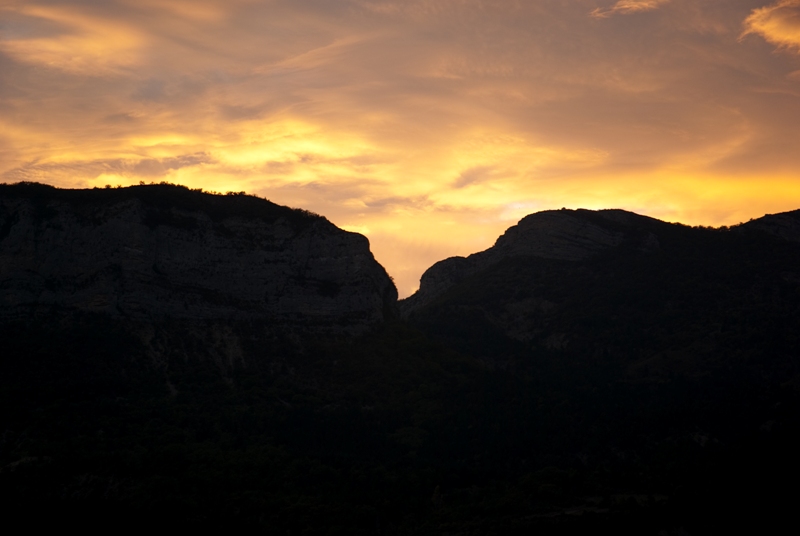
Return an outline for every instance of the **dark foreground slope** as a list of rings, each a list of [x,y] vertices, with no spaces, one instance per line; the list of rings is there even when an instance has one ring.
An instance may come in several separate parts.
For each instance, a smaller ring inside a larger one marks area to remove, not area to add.
[[[600,468],[618,485],[671,497],[672,504],[681,503],[700,521],[685,524],[694,533],[711,533],[743,523],[770,524],[788,504],[784,486],[800,475],[794,453],[798,446],[798,391],[800,380],[800,212],[769,216],[729,229],[690,228],[619,211],[554,211],[530,215],[500,238],[492,249],[468,257],[443,260],[424,274],[420,292],[400,305],[412,324],[449,347],[481,360],[507,380],[508,412],[503,411],[503,429],[511,436],[508,453],[521,459],[549,459],[554,467]]]
[[[793,495],[782,490],[800,476],[795,458],[800,411],[797,394],[800,249],[795,242],[793,213],[766,218],[729,230],[692,229],[622,212],[559,211],[529,216],[486,254],[449,263],[425,300],[401,302],[409,319],[379,323],[361,335],[296,330],[296,320],[270,332],[263,319],[145,317],[50,307],[0,322],[0,491],[10,512],[29,521],[93,525],[246,528],[269,534],[668,534],[715,534],[733,530],[770,533],[793,512]]]

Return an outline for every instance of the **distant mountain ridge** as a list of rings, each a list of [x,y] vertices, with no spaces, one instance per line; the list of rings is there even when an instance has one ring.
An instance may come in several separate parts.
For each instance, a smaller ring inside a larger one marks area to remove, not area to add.
[[[293,325],[324,332],[359,332],[394,315],[396,292],[394,284],[372,255],[366,237],[338,229],[325,218],[247,195],[213,195],[173,185],[149,185],[115,189],[63,190],[36,184],[0,185],[0,318],[56,309],[98,313],[135,320],[174,319],[254,319],[278,325]]]
[[[652,253],[660,250],[659,231],[667,231],[672,227],[687,227],[680,224],[673,224],[620,209],[609,209],[594,211],[584,209],[572,210],[562,209],[537,212],[523,218],[505,231],[489,249],[464,257],[456,256],[437,262],[422,274],[419,291],[400,302],[402,314],[406,316],[430,303],[464,279],[506,259],[526,257],[556,260],[581,261],[601,253],[619,249],[634,249],[642,253]],[[795,242],[800,241],[800,210],[774,215],[767,215],[739,226],[738,230],[758,230]]]

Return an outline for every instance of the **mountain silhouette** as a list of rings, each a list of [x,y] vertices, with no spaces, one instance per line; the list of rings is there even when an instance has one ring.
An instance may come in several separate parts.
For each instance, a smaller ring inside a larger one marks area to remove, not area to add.
[[[391,279],[373,258],[364,237],[339,230],[322,217],[246,195],[215,195],[170,185],[67,191],[36,184],[0,185],[0,488],[11,516],[44,526],[53,521],[103,526],[245,529],[272,533],[425,534],[579,534],[602,531],[620,534],[703,534],[739,530],[770,532],[791,519],[793,495],[786,492],[800,474],[796,460],[800,423],[800,211],[771,215],[729,228],[687,227],[619,210],[558,210],[531,214],[510,228],[487,251],[440,261],[424,273],[418,293],[399,302]]]
[[[114,317],[142,320],[169,319],[243,319],[271,324],[335,332],[340,329],[363,330],[391,315],[397,298],[395,287],[382,267],[373,259],[366,237],[338,229],[325,218],[247,195],[212,195],[167,184],[114,189],[62,190],[31,183],[0,187],[0,266],[2,315],[20,316],[56,308],[68,311],[95,312]]]

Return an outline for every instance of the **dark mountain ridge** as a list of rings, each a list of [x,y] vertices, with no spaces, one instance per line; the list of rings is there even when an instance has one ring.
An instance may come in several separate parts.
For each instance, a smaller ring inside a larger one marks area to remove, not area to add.
[[[645,254],[656,254],[660,249],[659,235],[675,236],[676,229],[681,229],[686,238],[699,231],[680,224],[672,224],[619,209],[592,211],[583,209],[573,210],[562,209],[538,212],[527,216],[505,231],[491,248],[465,257],[453,257],[437,262],[422,274],[419,291],[400,302],[404,317],[426,305],[461,281],[489,267],[508,259],[524,257],[568,261],[581,261],[605,253],[613,255],[633,251]],[[776,215],[770,215],[733,227],[735,234],[757,230],[795,242],[800,240],[800,210]],[[725,227],[716,231],[722,232],[731,230]]]
[[[438,262],[423,275],[419,292],[400,303],[405,316],[449,323],[456,331],[468,334],[466,315],[479,316],[486,329],[503,331],[506,339],[525,343],[537,338],[544,347],[567,346],[569,336],[554,325],[563,315],[596,315],[595,323],[607,330],[639,325],[650,332],[666,322],[660,315],[695,317],[702,310],[709,316],[731,314],[734,309],[744,312],[757,305],[769,309],[796,295],[800,278],[797,261],[800,211],[768,216],[729,228],[693,228],[661,221],[618,210],[599,211],[565,210],[531,214],[501,236],[493,247],[465,258],[453,258]],[[627,319],[612,329],[605,316]],[[794,311],[783,311],[791,317]]]
[[[694,488],[684,500],[720,517],[715,523],[694,525],[689,533],[715,533],[727,524],[767,523],[771,516],[780,517],[767,503],[782,504],[786,496],[763,490],[780,488],[786,475],[800,472],[789,451],[798,446],[800,367],[800,232],[800,211],[771,215],[729,228],[697,228],[667,223],[622,211],[559,211],[532,214],[507,231],[490,250],[437,263],[423,275],[419,292],[400,304],[408,322],[442,344],[478,359],[511,380],[516,416],[503,429],[516,429],[520,456],[552,456],[554,466],[565,467],[571,457],[610,468],[612,473],[636,466],[653,481]]]
[[[338,229],[322,217],[243,194],[213,195],[172,185],[157,185],[88,190],[61,190],[37,184],[0,185],[0,315],[25,316],[31,312],[56,308],[84,312],[97,312],[130,320],[175,319],[238,319],[319,331],[362,331],[394,314],[397,290],[383,268],[373,259],[366,237]]]
[[[604,531],[620,534],[708,534],[736,530],[775,532],[792,511],[793,494],[784,492],[800,475],[796,457],[800,434],[800,211],[768,216],[730,228],[694,228],[620,211],[559,210],[532,214],[508,230],[490,250],[437,263],[424,274],[419,292],[397,306],[392,282],[372,257],[365,238],[338,230],[323,218],[245,195],[212,195],[167,185],[80,191],[25,184],[0,187],[0,491],[17,517],[52,511],[51,518],[129,524],[175,523],[175,527],[238,527],[270,533],[429,534],[581,534]],[[264,298],[277,280],[284,290]]]
[[[663,222],[621,210],[607,210],[597,211],[579,210],[575,211],[563,209],[559,211],[543,211],[525,217],[499,237],[492,248],[464,257],[453,257],[437,262],[422,275],[419,291],[402,301],[403,312],[407,315],[430,302],[443,292],[468,277],[507,258],[526,257],[576,261],[585,259],[605,250],[636,241],[635,247],[645,252],[659,248],[657,237],[651,232],[642,232],[642,226],[635,224],[645,222],[655,224]]]

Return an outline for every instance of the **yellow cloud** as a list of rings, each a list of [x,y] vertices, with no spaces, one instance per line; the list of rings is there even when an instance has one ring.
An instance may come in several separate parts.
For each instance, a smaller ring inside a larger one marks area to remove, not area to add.
[[[671,0],[618,0],[612,7],[604,9],[602,8],[597,8],[590,13],[590,16],[597,18],[607,18],[615,14],[629,14],[647,11],[655,10],[661,5]]]
[[[369,0],[344,2],[247,0],[0,0],[0,181],[36,180],[73,188],[165,180],[215,191],[249,191],[279,203],[314,210],[344,228],[368,233],[374,251],[397,281],[403,296],[413,291],[423,270],[444,257],[488,248],[502,231],[529,212],[554,208],[623,208],[684,223],[724,224],[800,206],[800,142],[795,134],[800,105],[785,64],[762,49],[747,50],[728,39],[742,30],[738,3],[649,0],[490,2],[483,0]],[[792,48],[798,1],[752,0],[750,5],[770,5],[751,14],[745,29]],[[599,19],[659,10],[661,15],[615,26],[613,39]],[[705,23],[725,31],[692,33]]]
[[[742,35],[755,34],[762,36],[767,41],[785,49],[795,49],[800,53],[800,0],[781,0],[772,5],[753,10],[744,22],[745,30]]]
[[[41,37],[21,38],[0,40],[0,50],[21,62],[47,66],[75,74],[92,75],[118,73],[122,70],[137,65],[141,59],[140,53],[145,41],[143,35],[132,27],[118,21],[86,14],[74,9],[51,6],[23,5],[4,9],[30,19],[33,25],[47,23],[59,27],[62,31]]]

